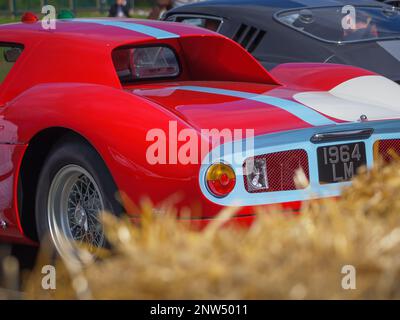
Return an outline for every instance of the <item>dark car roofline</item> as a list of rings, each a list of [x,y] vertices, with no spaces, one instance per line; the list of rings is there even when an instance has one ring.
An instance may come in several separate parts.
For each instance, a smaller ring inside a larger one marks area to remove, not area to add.
[[[285,9],[277,11],[273,15],[273,19],[278,23],[299,33],[304,34],[317,40],[323,42],[333,44],[343,44],[360,43],[375,42],[378,40],[374,38],[368,39],[353,40],[341,41],[337,41],[324,39],[307,32],[297,29],[281,21],[278,16],[283,13],[295,11],[300,8],[293,8],[291,9]],[[359,7],[381,8],[388,5],[381,3],[381,4],[374,0],[374,3],[368,5],[362,4],[358,4],[354,6]],[[330,5],[328,6],[311,6],[306,8],[313,9],[335,8],[339,6],[335,5]],[[392,40],[399,40],[400,36],[391,36],[379,38],[379,41]],[[389,5],[390,9],[393,7]]]
[[[242,9],[244,5],[245,7],[253,6],[262,6],[272,11],[288,9],[316,7],[341,6],[347,5],[360,6],[388,6],[387,4],[381,3],[375,0],[352,0],[348,1],[344,0],[207,0],[186,5],[175,8],[167,12],[167,16],[168,16],[174,13],[190,13],[195,10],[204,8],[211,9],[214,7],[217,8],[220,6],[228,5],[232,8],[238,6]]]
[[[264,6],[266,11],[270,14],[269,19],[271,19],[283,26],[291,29],[297,32],[325,43],[332,44],[342,44],[343,42],[339,41],[327,40],[305,32],[296,29],[282,22],[278,19],[278,15],[285,12],[289,12],[301,9],[306,9],[331,8],[340,7],[346,5],[352,5],[356,7],[370,7],[383,8],[385,7],[392,8],[392,6],[375,0],[354,0],[350,1],[342,0],[209,0],[182,6],[171,10],[166,13],[164,19],[167,19],[172,16],[185,15],[189,15],[206,16],[225,19],[230,18],[228,15],[224,16],[220,13],[213,13],[212,9],[218,10],[224,5],[230,5],[229,9],[235,8],[231,5],[238,5],[238,10],[243,10],[243,6],[249,7],[257,5],[257,12],[259,12],[259,5]],[[344,43],[358,43],[373,42],[377,39],[368,39],[366,40],[357,40],[347,41]],[[380,40],[395,40],[400,38],[397,36],[381,38]],[[275,4],[282,4],[279,6],[275,6]],[[250,11],[250,8],[245,8]],[[203,10],[207,12],[201,12]]]

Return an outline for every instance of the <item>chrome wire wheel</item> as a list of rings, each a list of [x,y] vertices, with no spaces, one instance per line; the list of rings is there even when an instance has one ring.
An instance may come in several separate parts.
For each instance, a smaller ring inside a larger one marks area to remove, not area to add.
[[[80,246],[87,248],[93,254],[97,248],[104,246],[105,242],[105,237],[99,214],[105,209],[104,202],[97,183],[89,172],[80,166],[76,165],[67,165],[60,169],[54,177],[51,183],[48,196],[48,221],[51,238],[59,253],[65,252],[69,247]]]

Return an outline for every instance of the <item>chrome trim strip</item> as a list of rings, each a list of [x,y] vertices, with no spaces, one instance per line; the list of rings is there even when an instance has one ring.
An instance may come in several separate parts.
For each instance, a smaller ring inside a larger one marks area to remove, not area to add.
[[[320,143],[327,142],[342,141],[358,139],[362,140],[367,139],[373,134],[374,130],[372,128],[370,129],[353,130],[339,131],[335,131],[319,133],[313,135],[310,140],[313,143]]]

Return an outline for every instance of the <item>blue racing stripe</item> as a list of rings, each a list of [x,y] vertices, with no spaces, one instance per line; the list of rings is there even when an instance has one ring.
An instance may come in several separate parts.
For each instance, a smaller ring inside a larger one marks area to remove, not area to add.
[[[151,36],[157,39],[162,39],[179,38],[180,36],[174,33],[168,32],[161,29],[140,24],[128,22],[114,21],[98,19],[73,19],[73,21],[98,24],[106,26],[118,27],[119,28],[136,32]]]
[[[319,126],[337,124],[333,121],[314,110],[308,107],[296,102],[289,100],[274,97],[265,95],[261,95],[247,92],[238,91],[222,89],[206,87],[194,86],[179,86],[177,87],[173,87],[172,89],[184,90],[198,92],[215,94],[228,96],[246,99],[255,101],[274,106],[284,110],[294,115],[304,121],[314,126]]]

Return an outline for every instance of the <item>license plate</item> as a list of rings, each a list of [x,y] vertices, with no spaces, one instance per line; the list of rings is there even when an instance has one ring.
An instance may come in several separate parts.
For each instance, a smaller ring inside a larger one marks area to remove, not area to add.
[[[365,145],[363,142],[335,145],[334,145],[317,148],[319,179],[321,184],[342,182],[351,180],[355,175],[360,167],[366,164],[366,158]]]

